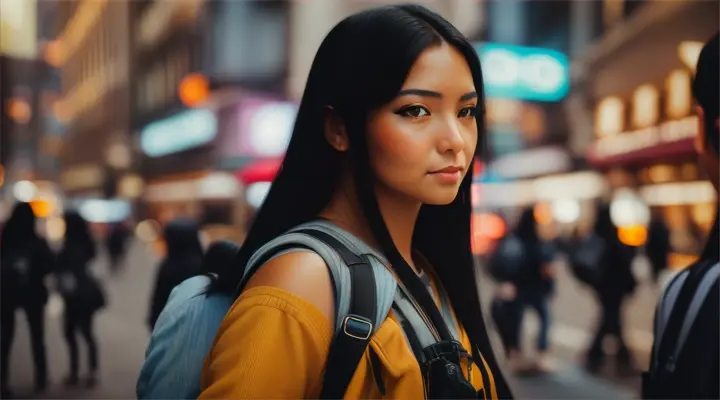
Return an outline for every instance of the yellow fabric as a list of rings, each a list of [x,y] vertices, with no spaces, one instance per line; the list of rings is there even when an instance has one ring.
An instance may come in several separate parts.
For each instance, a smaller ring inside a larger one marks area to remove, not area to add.
[[[283,398],[318,398],[322,384],[323,371],[333,332],[327,317],[316,306],[284,290],[266,286],[249,289],[239,297],[222,323],[212,349],[205,361],[200,399]],[[386,390],[385,398],[408,399],[421,399],[424,395],[423,384],[420,369],[396,319],[392,312],[373,336],[370,345],[377,355],[382,365],[382,375]],[[367,350],[348,387],[345,398],[381,398],[371,367]],[[480,369],[474,366],[470,380],[478,391],[483,385]],[[490,384],[489,398],[497,398],[493,377],[490,373],[487,380]],[[469,350],[469,341],[464,331],[460,328],[462,344]],[[490,371],[486,363],[483,371]]]

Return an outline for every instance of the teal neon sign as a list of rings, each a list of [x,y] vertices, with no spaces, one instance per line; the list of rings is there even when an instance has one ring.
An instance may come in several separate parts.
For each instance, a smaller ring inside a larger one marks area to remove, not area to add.
[[[212,111],[203,109],[196,109],[183,112],[168,118],[150,123],[141,131],[140,144],[143,152],[150,157],[158,157],[190,149],[209,143],[216,137],[218,130],[218,119]]]
[[[476,43],[475,47],[480,59],[482,67],[485,93],[488,98],[505,98],[532,101],[553,102],[562,100],[568,93],[570,84],[569,73],[569,61],[566,55],[556,51],[548,49],[501,44],[497,43]]]

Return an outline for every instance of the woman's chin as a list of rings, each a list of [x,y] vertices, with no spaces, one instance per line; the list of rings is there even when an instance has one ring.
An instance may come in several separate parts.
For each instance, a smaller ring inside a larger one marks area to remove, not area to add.
[[[451,204],[457,196],[457,190],[453,193],[441,194],[437,194],[433,196],[428,196],[422,203],[426,205],[439,206],[443,206]]]

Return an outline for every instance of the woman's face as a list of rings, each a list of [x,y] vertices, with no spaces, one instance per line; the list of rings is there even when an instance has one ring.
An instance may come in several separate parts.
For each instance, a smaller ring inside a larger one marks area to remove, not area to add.
[[[478,140],[476,117],[478,106],[478,97],[469,66],[461,53],[450,45],[444,43],[427,49],[418,57],[397,97],[372,115],[368,125],[368,141],[370,164],[378,180],[378,195],[398,196],[432,205],[444,205],[454,201],[461,183],[470,166]]]

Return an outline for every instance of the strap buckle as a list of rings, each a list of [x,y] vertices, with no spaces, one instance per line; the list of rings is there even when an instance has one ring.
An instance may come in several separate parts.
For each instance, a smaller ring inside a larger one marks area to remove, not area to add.
[[[356,339],[365,341],[369,339],[372,334],[373,330],[373,323],[367,318],[356,315],[347,315],[343,321],[343,332],[348,336]]]

